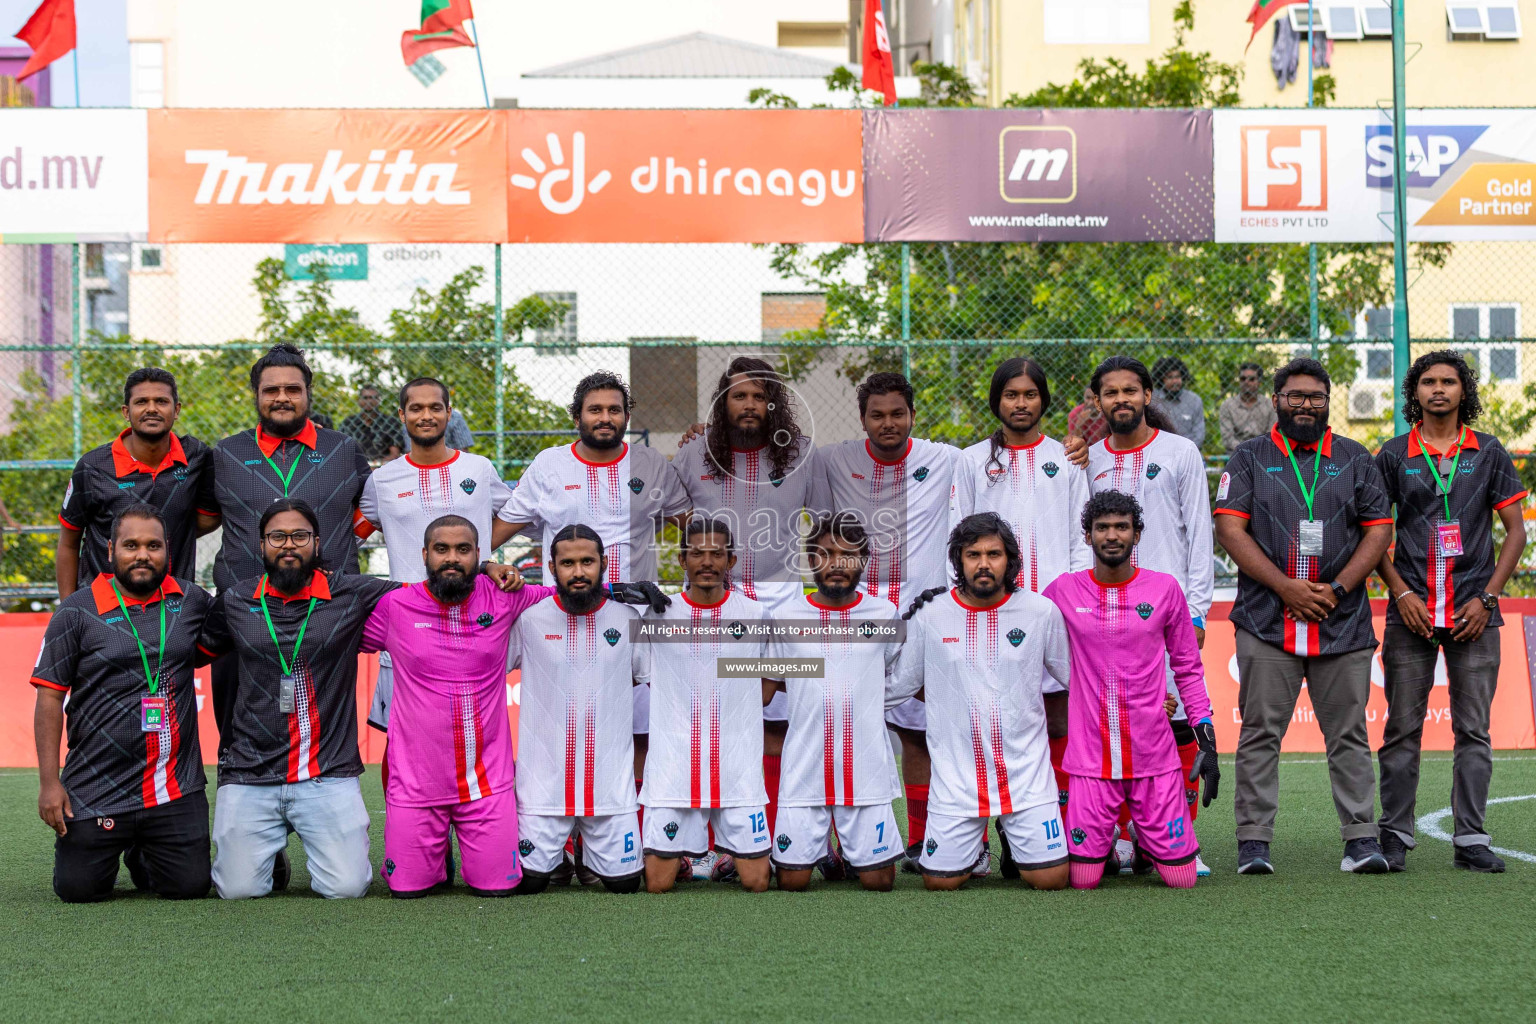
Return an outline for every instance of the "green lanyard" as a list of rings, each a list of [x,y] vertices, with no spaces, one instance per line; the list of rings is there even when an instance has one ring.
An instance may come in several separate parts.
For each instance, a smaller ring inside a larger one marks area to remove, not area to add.
[[[258,594],[266,624],[277,651],[283,675],[287,676],[292,675],[288,662],[284,657],[265,599],[267,591],[267,577],[264,573],[259,587]],[[309,619],[317,603],[317,598],[311,596],[303,623],[300,627],[293,651],[294,665],[298,664],[298,655]]]
[[[283,496],[287,498],[289,483],[302,459],[302,453],[292,461],[286,477],[271,458],[263,452],[263,456],[274,471],[283,487]],[[280,449],[286,439],[280,439],[278,447]]]
[[[1449,497],[1461,454],[1464,448],[1467,428],[1463,426],[1461,435],[1456,444],[1456,454],[1453,459],[1449,474],[1445,479],[1441,477],[1435,465],[1436,460],[1424,447],[1422,435],[1417,435],[1417,426],[1413,432],[1418,436],[1419,446],[1444,502],[1445,517],[1444,522],[1448,523],[1452,522],[1449,504]]]
[[[1319,467],[1321,454],[1319,440],[1314,459],[1314,465],[1313,486],[1309,489],[1302,478],[1290,439],[1281,434],[1285,450],[1296,477],[1303,498],[1307,507],[1309,521],[1315,518],[1313,511],[1314,501],[1317,488]]]
[[[155,672],[151,674],[146,649],[138,633],[115,579],[111,584],[119,606],[132,631],[141,656],[141,660],[146,679],[149,695],[156,696],[160,670],[163,665],[163,655],[166,637],[165,598],[162,592],[160,603],[160,626],[159,645]]]

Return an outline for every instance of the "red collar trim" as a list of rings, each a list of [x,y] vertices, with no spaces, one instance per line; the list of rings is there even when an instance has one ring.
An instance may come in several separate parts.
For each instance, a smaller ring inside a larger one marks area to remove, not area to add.
[[[976,613],[996,610],[1006,603],[1012,595],[1005,593],[1002,599],[995,604],[982,608],[973,607],[964,602],[959,596],[959,588],[955,587],[949,591],[956,604],[967,612]]]
[[[1481,450],[1475,433],[1469,428],[1462,426],[1462,440],[1454,444],[1444,453],[1437,451],[1424,440],[1420,432],[1421,422],[1410,428],[1406,457],[1411,458],[1427,453],[1437,456],[1453,457],[1459,449]]]
[[[421,469],[432,469],[439,468],[453,464],[462,452],[456,450],[452,450],[450,456],[440,463],[427,464],[419,463],[412,459],[408,452],[405,457],[407,462],[414,467]]]
[[[712,604],[702,604],[692,601],[685,590],[680,595],[686,604],[693,608],[704,610],[710,610],[722,607],[729,598],[731,590],[727,589],[723,593],[722,597],[719,601]]]
[[[595,462],[582,457],[577,450],[578,442],[573,442],[570,447],[570,451],[575,459],[583,465],[606,468],[619,462],[627,455],[628,447],[627,442],[622,443],[622,447],[618,457],[608,462]]]
[[[1102,588],[1109,589],[1117,589],[1124,588],[1136,579],[1139,575],[1140,570],[1137,566],[1133,572],[1132,576],[1126,580],[1119,582],[1104,582],[1097,579],[1091,568],[1088,570],[1090,578],[1094,584]]]
[[[321,600],[332,600],[327,574],[317,568],[314,572],[310,583],[294,595],[283,595],[270,588],[265,591],[267,595],[281,598],[285,604],[295,601],[307,600],[312,597]],[[266,578],[263,576],[252,595],[254,599],[260,600],[263,595],[262,581]]]
[[[1001,447],[1007,450],[1017,450],[1021,451],[1035,448],[1046,438],[1042,431],[1037,437],[1036,441],[1028,444],[1020,445],[1010,445],[1004,444]]]
[[[98,575],[91,583],[91,592],[95,602],[98,614],[105,614],[119,606],[112,586],[113,574],[104,572]],[[183,591],[172,577],[167,576],[156,592],[143,599],[126,592],[122,593],[124,604],[130,606],[146,606],[162,599],[168,595],[181,595]]]
[[[738,448],[732,445],[730,449],[733,453],[748,454],[758,453],[768,447],[767,442],[754,448]]]
[[[866,439],[865,444],[866,452],[875,463],[888,466],[899,465],[906,460],[912,449],[913,441],[909,436],[906,446],[901,456],[894,460],[887,460],[876,455],[872,442]]]
[[[1125,449],[1117,449],[1111,446],[1110,441],[1115,435],[1111,432],[1104,440],[1106,450],[1112,454],[1128,454],[1143,450],[1155,440],[1160,433],[1160,430],[1154,428],[1150,437],[1140,445],[1133,448]]]
[[[834,607],[823,604],[817,601],[815,591],[806,595],[807,602],[818,609],[829,611],[843,612],[848,611],[858,606],[864,595],[862,592],[855,591],[855,599],[851,604],[840,607]]]
[[[1311,451],[1319,449],[1324,457],[1331,458],[1331,445],[1333,434],[1331,427],[1326,430],[1318,445],[1302,445],[1292,441],[1281,434],[1277,424],[1271,427],[1270,439],[1283,455],[1286,451],[1286,442],[1289,442],[1293,451]]]
[[[565,608],[558,594],[552,595],[553,601],[560,610],[568,615],[580,617],[594,614],[606,604],[607,600],[606,595],[590,612],[584,613],[574,613]]]
[[[111,453],[116,477],[121,478],[136,472],[146,473],[153,478],[176,462],[187,466],[188,461],[181,443],[174,433],[170,434],[169,451],[158,466],[152,467],[139,461],[126,447],[125,440],[130,431],[126,428],[111,444]]]
[[[284,440],[294,440],[314,451],[317,446],[317,429],[311,420],[306,419],[305,425],[297,434],[290,438],[278,438],[264,435],[259,424],[256,428],[256,441],[263,455],[270,458]]]

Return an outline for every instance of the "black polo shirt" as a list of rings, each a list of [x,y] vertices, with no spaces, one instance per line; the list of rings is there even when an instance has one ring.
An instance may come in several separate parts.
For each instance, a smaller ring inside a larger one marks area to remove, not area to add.
[[[354,438],[362,449],[366,458],[373,460],[388,459],[390,446],[401,449],[405,439],[402,425],[396,417],[387,417],[381,412],[376,411],[372,415],[360,411],[349,416],[342,421],[340,431]]]
[[[143,602],[124,591],[123,598],[134,627],[124,619],[108,574],[102,574],[61,603],[49,623],[31,680],[32,685],[66,691],[67,753],[61,775],[75,818],[111,815],[162,805],[205,788],[205,779],[198,737],[194,666],[198,654],[197,643],[215,599],[193,583],[167,577],[156,594]],[[141,699],[150,695],[133,627],[144,644],[152,673],[160,665],[156,695],[167,698],[164,726],[156,733],[142,730]],[[166,615],[166,642],[162,662],[159,658],[159,619],[162,601]]]
[[[169,452],[157,467],[146,466],[129,452],[125,443],[128,431],[124,430],[114,441],[86,452],[75,466],[58,519],[64,528],[82,533],[77,583],[81,589],[103,572],[112,572],[107,553],[113,519],[122,509],[141,501],[158,508],[165,520],[171,572],[188,580],[196,577],[197,512],[214,512],[212,449],[194,437],[171,434]]]
[[[1423,441],[1416,428],[1385,442],[1376,460],[1397,515],[1394,565],[1407,587],[1425,599],[1433,626],[1452,628],[1454,608],[1485,591],[1497,560],[1492,530],[1493,512],[1525,499],[1527,492],[1507,452],[1493,435],[1464,429],[1464,443],[1450,446],[1444,457],[1457,460],[1455,480],[1450,483],[1449,501],[1451,520],[1458,523],[1463,554],[1441,556],[1437,539],[1437,527],[1446,521],[1446,504],[1428,462],[1434,457],[1437,472],[1441,453]],[[1387,603],[1388,623],[1402,622],[1394,601]],[[1494,610],[1489,625],[1503,625],[1498,610]]]
[[[1295,459],[1303,480],[1315,490],[1312,518],[1322,521],[1322,556],[1300,555],[1300,525],[1309,512],[1277,424],[1267,436],[1248,440],[1235,449],[1218,486],[1215,512],[1248,519],[1250,534],[1273,563],[1292,578],[1331,583],[1354,554],[1366,526],[1391,523],[1390,504],[1381,475],[1367,450],[1361,444],[1327,431],[1317,446],[1295,446]],[[1298,655],[1332,655],[1376,646],[1365,586],[1356,586],[1320,624],[1293,619],[1278,594],[1240,572],[1237,598],[1231,616],[1235,625],[1271,644]],[[1312,481],[1315,459],[1320,452],[1316,482]]]
[[[221,591],[204,634],[203,646],[208,655],[236,654],[239,674],[228,742],[220,757],[219,784],[274,784],[326,777],[356,777],[364,772],[357,743],[356,685],[359,647],[366,622],[381,596],[401,584],[356,574],[329,574],[317,570],[308,586],[288,599],[268,592],[258,601],[263,576],[248,577]],[[280,711],[281,662],[260,606],[264,599],[284,656],[296,680],[294,713]],[[295,661],[294,648],[312,596],[316,601]]]
[[[239,579],[259,576],[263,570],[258,533],[259,519],[270,503],[285,496],[283,481],[277,475],[292,472],[285,495],[305,500],[314,508],[319,520],[322,557],[326,566],[340,572],[358,572],[357,541],[353,530],[361,518],[357,510],[370,469],[356,441],[348,435],[317,427],[309,421],[295,438],[279,439],[262,434],[259,427],[224,438],[214,448],[215,508],[223,517],[222,546],[214,562],[214,580],[220,592]]]

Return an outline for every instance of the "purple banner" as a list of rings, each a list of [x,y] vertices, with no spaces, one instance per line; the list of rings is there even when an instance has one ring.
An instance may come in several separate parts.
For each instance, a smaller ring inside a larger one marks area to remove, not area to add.
[[[1025,109],[1017,110],[954,110],[868,111],[864,113],[865,235],[867,241],[1202,241],[1214,238],[1212,118],[1208,110]]]

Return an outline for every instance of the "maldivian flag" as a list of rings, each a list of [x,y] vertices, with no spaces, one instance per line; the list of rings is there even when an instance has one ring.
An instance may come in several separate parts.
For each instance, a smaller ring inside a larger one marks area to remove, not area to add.
[[[1246,20],[1253,26],[1248,44],[1245,48],[1245,53],[1260,30],[1267,23],[1282,9],[1298,3],[1306,4],[1307,0],[1256,0]]]
[[[403,33],[401,39],[402,56],[406,65],[410,66],[423,55],[444,48],[475,45],[462,28],[463,22],[474,17],[469,0],[422,0],[420,29]]]

